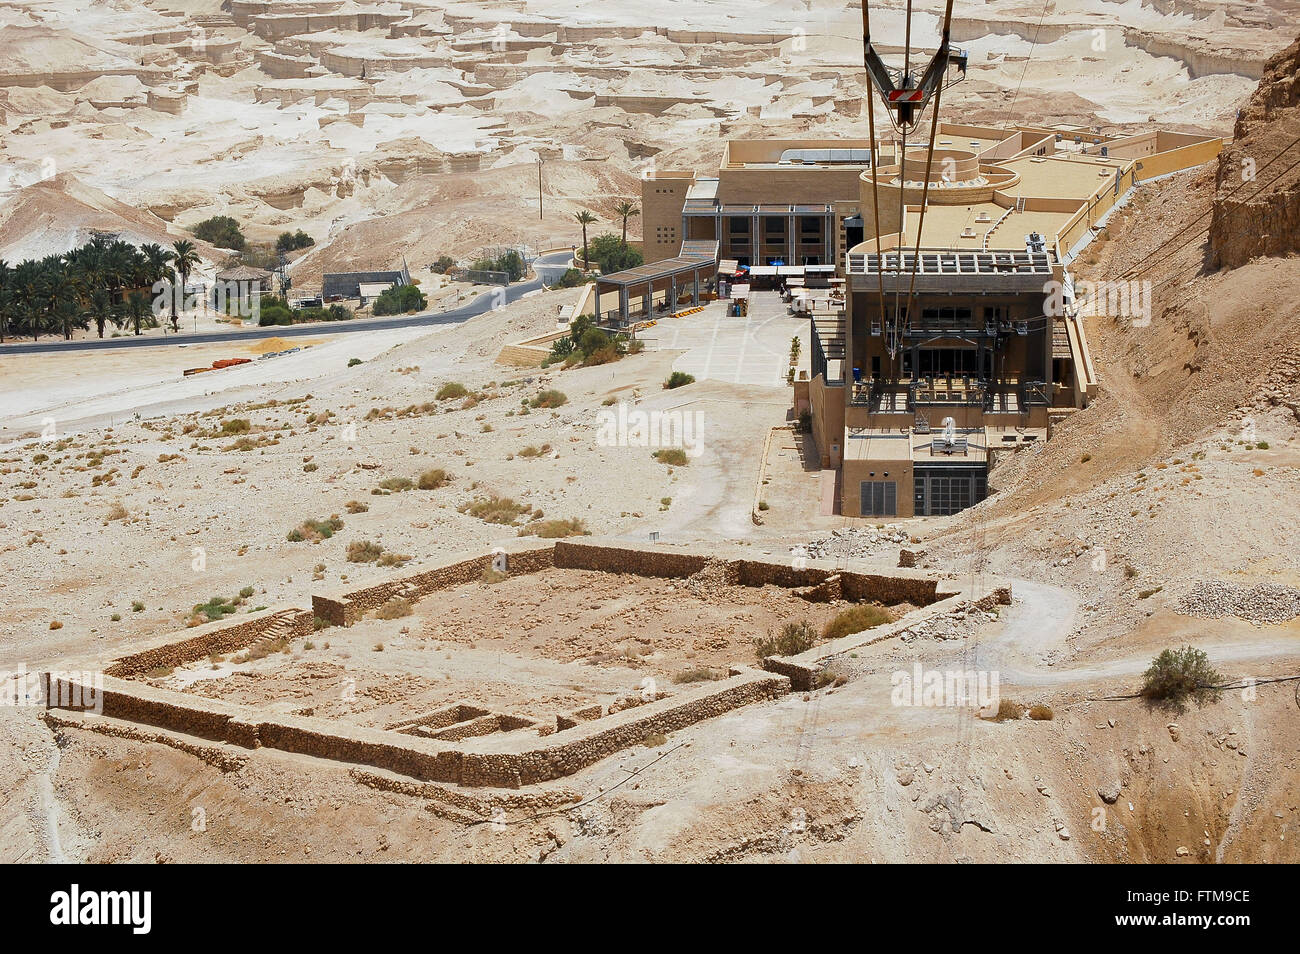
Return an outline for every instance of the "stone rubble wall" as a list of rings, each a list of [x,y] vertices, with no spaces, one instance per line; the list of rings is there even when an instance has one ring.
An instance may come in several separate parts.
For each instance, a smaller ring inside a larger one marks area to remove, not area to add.
[[[475,752],[455,743],[441,742],[367,727],[334,723],[321,719],[278,714],[263,715],[217,700],[200,699],[106,676],[101,694],[103,716],[248,748],[263,746],[334,761],[366,765],[423,781],[512,788],[567,776],[612,754],[643,742],[648,736],[675,731],[758,700],[774,698],[788,691],[790,680],[778,675],[738,667],[731,678],[584,724],[563,734],[540,737],[553,741],[539,743],[530,737],[512,741],[521,751]],[[46,673],[47,705],[52,709],[77,709],[59,700],[83,698],[73,691],[75,678]],[[62,690],[62,697],[50,694],[51,690]]]
[[[868,574],[817,567],[796,568],[789,563],[741,559],[719,561],[726,565],[729,577],[740,585],[757,587],[773,585],[794,589],[820,586],[834,576],[840,576],[839,586],[843,598],[856,601],[891,603],[907,602],[917,606],[925,606],[951,595],[938,593],[936,580],[925,576]],[[670,578],[684,578],[699,572],[713,558],[688,551],[646,550],[581,542],[558,541],[555,546],[554,567],[571,568]]]
[[[123,678],[138,676],[158,668],[174,668],[206,659],[213,653],[224,654],[241,651],[274,628],[283,620],[288,621],[288,628],[282,629],[282,635],[292,639],[309,636],[313,630],[314,622],[311,612],[293,608],[285,610],[268,610],[228,625],[212,627],[197,627],[202,630],[196,635],[179,641],[167,643],[117,659],[104,670],[105,675]]]
[[[790,682],[785,677],[737,667],[730,678],[654,703],[581,724],[550,738],[556,741],[539,746],[526,739],[533,747],[520,751],[498,752],[465,752],[461,775],[461,785],[515,788],[570,775],[619,751],[642,743],[647,737],[672,732],[754,702],[775,698],[789,691]]]
[[[366,612],[375,610],[397,595],[416,601],[437,591],[480,580],[485,570],[491,569],[495,558],[492,553],[438,566],[407,576],[391,580],[365,588],[338,594],[312,594],[312,604],[315,615],[332,625],[350,626],[360,620]],[[511,576],[536,572],[553,566],[554,545],[549,545],[506,553],[508,572]]]
[[[763,660],[763,669],[788,677],[794,691],[808,691],[815,687],[817,677],[831,660],[846,653],[886,640],[900,637],[925,620],[963,605],[965,594],[955,593],[944,597],[938,602],[909,613],[892,623],[853,634],[816,646],[798,655],[786,657],[768,657]],[[1011,590],[1009,586],[998,586],[969,605],[974,609],[991,612],[995,606],[1011,604]]]

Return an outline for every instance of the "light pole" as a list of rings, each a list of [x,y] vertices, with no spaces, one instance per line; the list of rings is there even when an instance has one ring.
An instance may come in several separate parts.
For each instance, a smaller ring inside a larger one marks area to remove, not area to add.
[[[539,154],[537,159],[538,177],[538,194],[539,216],[539,221],[542,221],[543,217],[542,177],[542,167],[543,161]]]

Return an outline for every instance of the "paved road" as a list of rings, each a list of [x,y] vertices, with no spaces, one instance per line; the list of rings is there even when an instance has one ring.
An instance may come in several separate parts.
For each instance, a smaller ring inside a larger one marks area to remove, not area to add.
[[[533,265],[542,278],[485,291],[467,304],[447,311],[347,321],[284,326],[270,326],[197,334],[179,334],[163,336],[125,336],[116,338],[69,341],[53,340],[0,345],[0,356],[21,354],[123,348],[158,347],[254,340],[269,337],[317,336],[458,323],[518,299],[543,287],[543,279],[554,280],[573,255],[568,250],[542,255]]]

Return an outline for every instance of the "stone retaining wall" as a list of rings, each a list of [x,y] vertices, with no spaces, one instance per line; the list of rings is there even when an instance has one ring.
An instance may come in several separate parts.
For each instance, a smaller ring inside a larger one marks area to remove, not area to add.
[[[867,574],[816,567],[796,568],[790,564],[771,561],[719,559],[730,571],[728,575],[739,585],[759,587],[769,584],[793,589],[820,586],[833,576],[840,576],[839,586],[843,598],[856,601],[891,603],[906,602],[924,607],[951,594],[938,593],[937,580],[924,576]],[[562,540],[555,544],[554,567],[628,573],[652,577],[685,578],[698,572],[714,558],[687,551],[638,549]]]
[[[790,681],[783,676],[739,668],[732,677],[644,706],[615,713],[539,743],[530,738],[510,740],[520,751],[476,752],[461,745],[360,726],[331,723],[320,719],[277,714],[264,716],[237,706],[105,676],[101,697],[104,716],[249,748],[263,746],[330,760],[367,765],[425,781],[512,788],[569,775],[617,751],[639,744],[650,735],[678,730],[752,702],[776,697],[789,690]],[[85,698],[73,690],[73,678],[46,674],[44,678],[49,709],[76,709],[57,700]],[[503,717],[502,725],[514,725],[510,717]]]
[[[521,751],[485,752],[465,752],[460,778],[462,785],[516,788],[570,775],[616,752],[641,743],[649,736],[675,731],[750,703],[779,696],[789,691],[790,681],[783,676],[751,670],[734,670],[737,674],[725,680],[642,707],[626,710],[573,728],[549,738],[556,741]]]
[[[200,627],[197,635],[178,641],[162,644],[146,650],[119,658],[103,670],[106,675],[125,678],[137,676],[159,668],[174,668],[205,659],[213,653],[224,654],[243,650],[283,620],[288,621],[288,628],[283,630],[283,635],[293,638],[310,636],[314,626],[312,613],[295,608],[284,610],[268,610],[228,625],[211,627]]]
[[[920,611],[913,611],[892,623],[830,641],[798,655],[786,657],[769,657],[763,660],[763,669],[788,677],[794,690],[807,691],[815,687],[818,675],[834,657],[889,639],[899,637],[914,627],[939,613],[950,611],[966,603],[963,593],[948,596]],[[988,611],[999,605],[1008,605],[1012,602],[1010,586],[998,586],[980,598],[970,602],[971,608]]]
[[[313,614],[332,625],[350,626],[360,620],[366,612],[379,608],[396,595],[416,600],[440,590],[476,581],[494,564],[495,555],[486,555],[439,566],[362,589],[332,595],[312,594]],[[506,553],[508,572],[511,576],[543,570],[553,565],[553,545]]]

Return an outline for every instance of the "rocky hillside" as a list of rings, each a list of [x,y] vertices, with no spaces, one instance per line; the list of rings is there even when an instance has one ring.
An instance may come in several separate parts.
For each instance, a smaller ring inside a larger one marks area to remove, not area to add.
[[[1286,255],[1300,251],[1300,164],[1295,163],[1300,157],[1300,39],[1268,61],[1257,90],[1237,117],[1233,143],[1220,156],[1210,237],[1210,262],[1216,267],[1235,268],[1256,257]],[[1252,170],[1258,172],[1255,181],[1248,180]]]

